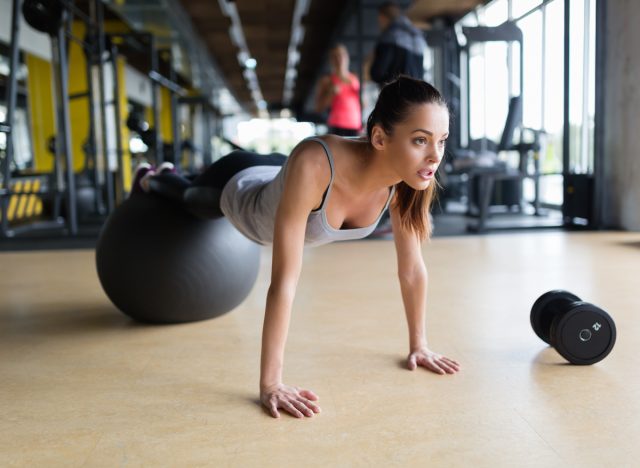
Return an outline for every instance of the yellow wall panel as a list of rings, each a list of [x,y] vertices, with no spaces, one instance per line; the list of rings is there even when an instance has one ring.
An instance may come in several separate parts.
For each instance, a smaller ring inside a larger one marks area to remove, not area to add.
[[[132,181],[131,155],[129,149],[129,130],[126,124],[128,113],[128,104],[126,92],[126,86],[125,73],[126,59],[119,56],[116,62],[118,81],[120,84],[119,89],[120,95],[117,97],[120,105],[120,112],[119,121],[122,139],[121,144],[123,152],[123,166],[124,188],[127,193],[130,189]]]
[[[69,116],[71,131],[71,142],[74,172],[78,172],[85,169],[85,155],[82,147],[89,135],[89,101],[88,97],[83,97],[74,99],[69,102]],[[69,68],[69,95],[88,92],[87,65],[85,54],[79,44],[69,40],[69,50],[68,54]],[[85,35],[86,27],[84,23],[77,21],[72,24],[72,31],[74,35],[81,38]]]
[[[34,169],[38,172],[49,172],[53,170],[54,160],[53,156],[48,150],[48,139],[55,134],[55,115],[52,84],[52,71],[51,64],[45,60],[25,52],[25,61],[28,72],[27,88],[29,105],[29,112],[31,124],[31,134],[34,156]]]
[[[160,87],[161,102],[160,106],[160,110],[161,132],[163,142],[169,143],[173,142],[172,128],[171,107],[171,95],[169,90],[164,87]]]

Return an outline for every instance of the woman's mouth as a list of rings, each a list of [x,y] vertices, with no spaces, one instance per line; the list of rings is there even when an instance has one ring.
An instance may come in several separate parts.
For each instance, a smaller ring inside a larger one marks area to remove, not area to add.
[[[417,172],[418,176],[424,180],[430,180],[434,177],[435,171],[431,169],[422,169],[418,171]]]

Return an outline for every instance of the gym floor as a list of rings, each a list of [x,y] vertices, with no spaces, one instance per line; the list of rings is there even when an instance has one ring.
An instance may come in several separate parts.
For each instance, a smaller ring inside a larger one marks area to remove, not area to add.
[[[639,319],[640,233],[585,233],[539,232],[470,237],[439,237],[424,247],[429,273],[428,334],[432,348],[459,360],[464,367],[457,376],[437,376],[420,369],[412,373],[403,368],[407,347],[406,326],[396,277],[393,242],[381,240],[331,244],[306,253],[286,354],[285,381],[310,388],[319,393],[322,414],[303,421],[285,416],[275,421],[262,410],[257,399],[258,367],[263,306],[269,278],[269,250],[264,251],[261,272],[255,288],[243,305],[227,315],[205,322],[171,326],[138,325],[117,312],[102,292],[95,273],[93,250],[0,253],[0,466],[480,466],[495,467],[636,466],[640,455],[640,388]],[[607,310],[617,322],[618,343],[606,359],[592,366],[571,366],[535,336],[529,325],[530,306],[542,292],[563,287]]]

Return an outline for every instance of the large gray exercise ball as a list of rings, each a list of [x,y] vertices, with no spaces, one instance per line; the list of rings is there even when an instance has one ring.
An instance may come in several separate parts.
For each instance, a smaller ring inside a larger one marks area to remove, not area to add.
[[[129,316],[139,321],[155,323],[178,323],[204,320],[224,314],[239,305],[251,291],[258,273],[260,257],[260,247],[243,236],[224,218],[205,220],[193,216],[176,203],[152,194],[136,194],[119,206],[106,221],[99,238],[96,250],[97,272],[104,291],[116,307]]]

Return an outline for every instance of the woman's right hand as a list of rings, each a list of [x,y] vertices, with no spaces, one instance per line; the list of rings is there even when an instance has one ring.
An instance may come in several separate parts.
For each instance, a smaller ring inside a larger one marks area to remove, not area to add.
[[[278,409],[282,409],[296,418],[311,417],[316,413],[321,412],[320,407],[313,402],[318,400],[318,396],[310,390],[302,389],[290,386],[280,383],[261,389],[260,396],[261,402],[269,411],[274,418],[279,418],[280,416]]]

